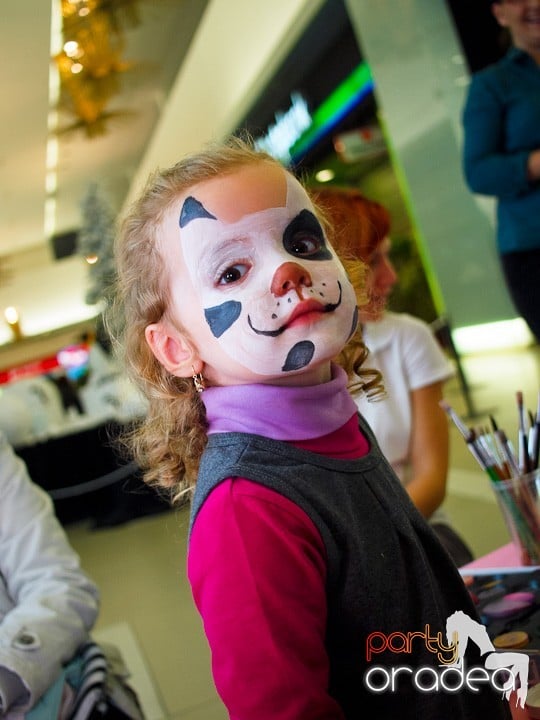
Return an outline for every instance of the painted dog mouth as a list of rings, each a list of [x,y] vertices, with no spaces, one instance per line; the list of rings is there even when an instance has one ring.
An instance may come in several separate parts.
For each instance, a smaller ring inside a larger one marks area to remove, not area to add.
[[[286,322],[275,330],[264,330],[255,328],[252,323],[250,316],[247,317],[248,324],[255,334],[270,337],[276,337],[282,334],[291,324],[296,319],[310,313],[317,312],[323,314],[333,312],[341,305],[342,299],[342,287],[339,281],[337,281],[339,292],[338,300],[334,303],[323,304],[316,301],[308,301],[301,303],[295,308]]]

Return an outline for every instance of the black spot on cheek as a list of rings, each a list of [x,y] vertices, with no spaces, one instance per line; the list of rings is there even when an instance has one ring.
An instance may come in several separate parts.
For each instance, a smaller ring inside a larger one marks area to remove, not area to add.
[[[216,338],[220,336],[233,325],[240,315],[242,310],[242,306],[240,302],[234,301],[228,301],[220,305],[205,309],[205,317],[212,333]]]
[[[315,348],[314,344],[310,341],[305,340],[298,343],[292,347],[287,356],[285,363],[282,368],[284,372],[301,369],[309,364],[314,354]]]

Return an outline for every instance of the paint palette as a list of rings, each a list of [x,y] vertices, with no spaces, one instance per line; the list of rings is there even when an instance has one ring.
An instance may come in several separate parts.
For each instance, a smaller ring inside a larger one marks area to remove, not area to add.
[[[500,599],[486,603],[482,609],[482,614],[486,620],[483,624],[487,624],[487,621],[491,621],[499,619],[509,619],[520,613],[534,607],[536,600],[535,593],[528,591],[515,592],[505,593]]]
[[[527,709],[529,718],[540,718],[540,568],[531,571],[507,572],[463,578],[474,602],[478,613],[495,648],[502,651],[518,651],[527,653],[530,657],[529,670],[529,692],[527,698]]]
[[[466,583],[481,620],[488,630],[488,634],[494,644],[498,636],[513,632],[526,633],[529,641],[524,646],[522,633],[516,640],[520,642],[522,648],[540,652],[540,568],[529,572],[504,573],[478,576],[471,580],[467,579]]]

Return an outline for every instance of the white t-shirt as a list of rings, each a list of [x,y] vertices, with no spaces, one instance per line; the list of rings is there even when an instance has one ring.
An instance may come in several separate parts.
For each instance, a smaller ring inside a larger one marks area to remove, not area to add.
[[[407,314],[387,312],[380,321],[365,324],[363,330],[364,341],[370,352],[364,364],[366,368],[373,367],[382,372],[386,393],[385,399],[369,402],[363,394],[355,395],[357,406],[372,428],[382,450],[405,486],[408,480],[409,454],[412,414],[410,391],[450,378],[454,373],[454,368],[437,343],[429,326],[423,321]]]

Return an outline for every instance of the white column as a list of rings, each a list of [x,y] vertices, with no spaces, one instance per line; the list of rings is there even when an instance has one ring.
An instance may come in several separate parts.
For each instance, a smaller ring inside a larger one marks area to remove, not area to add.
[[[447,311],[455,327],[512,318],[516,315],[508,296],[496,253],[493,200],[472,195],[464,183],[461,162],[461,116],[469,74],[454,25],[445,3],[439,0],[345,0],[360,45],[374,75],[377,100],[396,166],[416,229],[419,246],[438,308]]]

